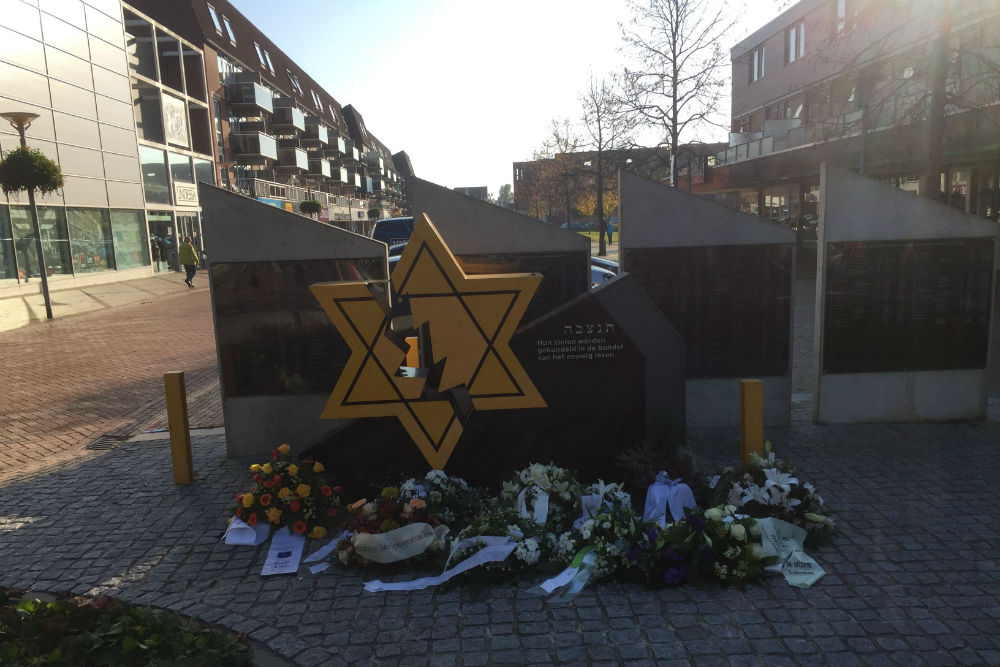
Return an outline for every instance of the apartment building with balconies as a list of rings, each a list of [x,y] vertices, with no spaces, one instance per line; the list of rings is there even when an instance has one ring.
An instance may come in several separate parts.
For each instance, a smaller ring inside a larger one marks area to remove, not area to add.
[[[712,191],[727,194],[733,207],[771,219],[791,222],[816,213],[819,191],[819,166],[823,162],[861,172],[917,192],[922,171],[935,175],[941,198],[964,211],[997,220],[1000,152],[1000,1],[946,2],[939,0],[802,0],[732,48],[732,124],[728,146],[716,155]],[[933,129],[934,99],[942,99],[939,130]],[[938,140],[941,158],[929,160],[929,149]]]
[[[341,104],[226,0],[178,0],[170,3],[157,0],[129,0],[125,8],[168,27],[183,39],[198,46],[204,53],[204,76],[211,116],[210,131],[216,183],[288,210],[295,210],[303,199],[317,199],[323,207],[320,220],[348,225],[361,232],[359,224],[367,221],[369,208],[376,206],[388,212],[400,206],[393,189],[365,187],[369,169],[365,156],[376,148],[389,156],[388,150],[371,135],[366,144],[352,136]],[[399,177],[390,165],[379,175],[382,182],[399,182]]]
[[[360,153],[355,172],[360,179],[362,192],[366,193],[382,204],[381,208],[397,209],[403,200],[402,183],[396,170],[391,151],[368,130],[361,114],[352,104],[343,108],[349,134]]]

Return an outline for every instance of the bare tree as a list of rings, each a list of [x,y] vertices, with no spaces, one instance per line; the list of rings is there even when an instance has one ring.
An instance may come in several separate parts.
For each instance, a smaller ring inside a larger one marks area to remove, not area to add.
[[[721,48],[735,23],[735,12],[729,12],[725,4],[715,6],[714,10],[703,0],[630,0],[629,4],[633,17],[631,25],[622,27],[625,52],[634,59],[634,65],[624,69],[622,103],[641,125],[659,134],[659,146],[669,146],[671,183],[676,185],[678,166],[675,159],[681,135],[706,126],[722,126],[714,117],[719,103],[728,93],[728,52]]]
[[[577,154],[581,147],[583,140],[568,119],[559,120],[553,119],[551,123],[550,132],[539,151],[535,153],[535,159],[540,161],[537,170],[537,187],[540,199],[546,203],[549,211],[562,211],[568,229],[571,222],[573,204],[576,200],[582,187],[581,166]]]
[[[605,235],[606,231],[606,214],[604,203],[606,185],[612,182],[614,178],[612,171],[614,167],[613,156],[618,152],[632,145],[632,119],[622,108],[620,104],[621,97],[616,92],[612,84],[605,79],[596,79],[591,74],[586,91],[579,97],[583,108],[582,119],[586,141],[585,146],[594,154],[591,163],[595,196],[594,214],[599,224],[599,256],[606,255]]]

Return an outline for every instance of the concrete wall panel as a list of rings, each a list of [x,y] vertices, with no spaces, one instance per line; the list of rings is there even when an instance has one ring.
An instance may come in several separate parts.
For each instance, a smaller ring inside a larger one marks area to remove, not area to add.
[[[386,256],[386,246],[381,242],[250,199],[204,183],[198,183],[199,195],[204,221],[205,246],[211,250],[211,261],[221,262],[230,261],[246,262],[280,260],[341,259]]]
[[[619,179],[621,224],[619,230],[621,249],[627,248],[779,244],[795,242],[795,232],[787,228],[734,210],[706,199],[623,171]]]
[[[580,234],[560,229],[556,226],[453,191],[443,187],[415,177],[406,178],[406,192],[415,218],[426,212],[455,255],[560,252],[586,252],[589,258],[590,241]]]
[[[819,405],[818,423],[906,422],[914,421],[982,419],[986,411],[986,375],[980,370],[956,370],[888,373],[842,374],[823,374],[820,380],[822,400]]]

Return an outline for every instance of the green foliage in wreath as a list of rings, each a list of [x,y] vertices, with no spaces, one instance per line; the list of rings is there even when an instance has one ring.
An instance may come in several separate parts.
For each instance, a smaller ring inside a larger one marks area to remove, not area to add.
[[[373,207],[368,210],[368,217],[371,221],[378,220],[381,214],[381,208]]]
[[[322,210],[322,206],[320,202],[316,200],[304,200],[299,203],[299,211],[305,214],[318,214]]]
[[[36,190],[44,194],[55,191],[63,187],[63,177],[58,164],[46,156],[39,149],[20,147],[7,153],[0,162],[0,187],[5,195],[23,190]]]

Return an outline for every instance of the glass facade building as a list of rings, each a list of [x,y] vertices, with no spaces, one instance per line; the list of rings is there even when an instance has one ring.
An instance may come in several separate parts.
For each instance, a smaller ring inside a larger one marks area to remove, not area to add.
[[[147,229],[153,271],[180,270],[175,251],[185,236],[191,236],[199,250],[203,250],[197,190],[197,182],[216,183],[213,159],[214,134],[206,87],[203,51],[167,28],[132,8],[125,5],[123,12],[126,48],[134,116],[146,209]]]
[[[26,192],[0,199],[0,291],[35,281],[44,269],[56,288],[66,280],[82,284],[116,279],[116,271],[149,269],[150,257],[143,209],[145,208],[120,1],[111,0],[4,0],[0,21],[0,111],[29,111],[39,115],[26,131],[27,144],[58,162],[65,178],[63,190],[37,199],[45,267],[39,267]],[[7,151],[20,145],[16,129],[4,123],[0,128],[0,150]]]
[[[215,184],[214,136],[206,86],[203,51],[116,0],[4,0],[0,20],[0,111],[29,111],[40,115],[26,131],[27,143],[59,163],[65,182],[63,190],[37,199],[45,268],[54,289],[147,275],[170,268],[177,269],[176,249],[185,236],[192,236],[200,248],[200,218],[197,190],[199,180]],[[36,282],[40,274],[26,193],[0,199],[0,296]],[[0,150],[11,150],[20,143],[15,127],[0,126]]]

